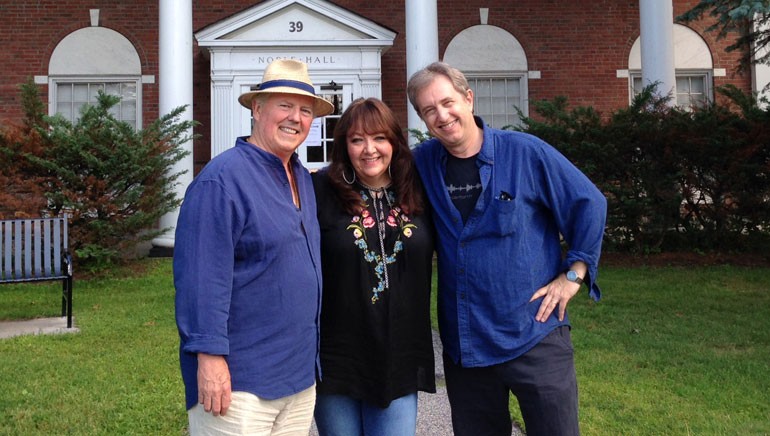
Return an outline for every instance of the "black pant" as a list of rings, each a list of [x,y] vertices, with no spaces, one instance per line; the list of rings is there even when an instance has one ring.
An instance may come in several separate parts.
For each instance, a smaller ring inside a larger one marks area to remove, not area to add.
[[[577,383],[569,327],[563,326],[554,330],[532,349],[516,359],[490,367],[466,368],[456,365],[445,353],[444,364],[448,395],[451,407],[454,436],[511,436],[512,423],[508,407],[509,391],[517,397],[521,410],[528,436],[568,436],[579,435]]]

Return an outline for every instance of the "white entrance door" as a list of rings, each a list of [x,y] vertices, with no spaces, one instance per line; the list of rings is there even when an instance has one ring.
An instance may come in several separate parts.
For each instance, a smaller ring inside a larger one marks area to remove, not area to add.
[[[324,167],[330,162],[334,130],[342,113],[349,104],[352,96],[352,84],[338,84],[332,81],[328,84],[320,86],[316,85],[316,93],[334,105],[334,112],[326,117],[316,119],[306,141],[301,145],[297,151],[301,160],[308,169],[312,170]]]

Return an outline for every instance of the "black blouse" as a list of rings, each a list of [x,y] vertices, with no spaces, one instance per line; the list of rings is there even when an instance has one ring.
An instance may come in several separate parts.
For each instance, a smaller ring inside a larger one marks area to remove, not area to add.
[[[430,319],[430,299],[434,243],[432,224],[428,212],[415,217],[406,215],[395,203],[395,193],[390,189],[386,190],[388,198],[373,199],[370,191],[356,183],[368,208],[359,215],[353,217],[342,209],[325,172],[313,173],[321,235],[323,282],[320,353],[322,377],[317,386],[318,394],[339,394],[387,407],[392,400],[418,391],[435,392],[435,376]],[[383,248],[385,253],[386,269],[382,266]]]

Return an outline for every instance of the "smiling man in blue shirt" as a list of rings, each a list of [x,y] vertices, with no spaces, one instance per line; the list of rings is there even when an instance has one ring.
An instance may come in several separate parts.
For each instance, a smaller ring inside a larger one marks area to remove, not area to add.
[[[277,60],[267,66],[260,89],[242,94],[238,101],[252,112],[254,123],[250,136],[236,138],[235,146],[212,159],[188,187],[177,224],[174,255],[174,270],[176,319],[180,338],[180,365],[185,388],[190,435],[283,435],[308,434],[315,402],[315,383],[319,358],[321,285],[320,232],[311,177],[294,152],[308,135],[313,118],[330,114],[334,107],[316,95],[305,64],[294,60]]]
[[[584,282],[596,301],[601,294],[595,282],[606,216],[606,199],[593,183],[553,147],[530,135],[486,127],[480,118],[473,115],[473,92],[461,72],[439,61],[412,75],[408,85],[409,100],[434,137],[415,149],[416,163],[432,206],[437,234],[438,268],[438,310],[440,331],[445,354],[445,373],[455,435],[510,435],[512,425],[508,409],[509,391],[518,397],[528,436],[579,435],[577,386],[566,306]],[[563,255],[562,237],[568,248]]]

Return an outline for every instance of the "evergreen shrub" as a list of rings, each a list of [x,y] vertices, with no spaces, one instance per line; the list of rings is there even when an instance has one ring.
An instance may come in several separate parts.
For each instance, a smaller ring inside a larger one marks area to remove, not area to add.
[[[731,86],[721,88],[717,91],[727,97],[726,103],[709,105],[688,111],[668,106],[668,98],[656,96],[654,85],[643,90],[628,107],[604,116],[590,107],[569,108],[565,97],[533,103],[535,117],[522,117],[522,125],[516,129],[536,135],[553,145],[578,166],[608,197],[608,211],[605,244],[611,250],[645,253],[672,251],[711,251],[734,252],[758,251],[768,242],[770,213],[770,112],[759,107],[755,98]]]
[[[95,102],[84,107],[78,120],[73,123],[58,115],[49,116],[39,113],[35,102],[25,102],[29,127],[25,133],[40,145],[33,150],[28,147],[23,150],[0,143],[0,153],[9,153],[15,156],[14,166],[26,177],[44,181],[42,188],[46,202],[42,215],[70,214],[70,246],[74,251],[78,267],[88,269],[101,269],[135,255],[137,242],[149,240],[167,230],[157,228],[160,217],[178,207],[181,202],[174,190],[177,180],[184,172],[172,173],[174,164],[190,153],[181,146],[193,139],[191,134],[194,121],[179,120],[186,107],[180,107],[154,121],[143,130],[135,130],[130,124],[118,120],[112,112],[120,97],[100,92]],[[35,87],[30,81],[23,88]]]

